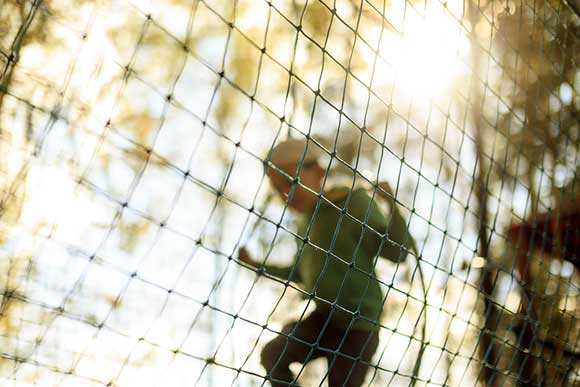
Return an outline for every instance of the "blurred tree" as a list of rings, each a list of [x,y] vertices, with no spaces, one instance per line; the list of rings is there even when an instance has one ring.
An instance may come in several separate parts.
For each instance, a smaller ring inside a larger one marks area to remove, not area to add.
[[[539,2],[533,7],[524,5],[500,15],[498,22],[498,32],[495,37],[498,59],[503,68],[502,77],[498,86],[508,96],[510,109],[500,114],[498,121],[498,130],[506,140],[496,159],[506,161],[493,169],[495,179],[501,179],[512,184],[517,180],[525,181],[530,190],[530,201],[529,212],[517,215],[534,217],[540,208],[556,209],[562,200],[572,200],[577,194],[577,187],[564,198],[562,189],[573,182],[578,164],[578,148],[580,104],[578,64],[580,60],[580,19],[560,1]]]
[[[495,203],[507,199],[516,205],[504,208],[488,208],[484,211],[490,220],[484,222],[485,229],[492,232],[485,238],[496,247],[490,254],[497,257],[503,271],[516,267],[515,255],[502,253],[507,247],[501,237],[494,235],[493,231],[498,228],[498,213],[505,212],[504,222],[510,218],[516,223],[527,219],[533,222],[539,212],[550,210],[557,213],[562,203],[578,200],[577,177],[580,124],[579,64],[580,60],[580,19],[561,1],[545,1],[532,4],[506,2],[503,10],[486,15],[484,10],[481,23],[487,23],[486,18],[495,17],[497,21],[489,54],[500,75],[484,93],[487,99],[483,105],[487,123],[483,125],[480,140],[482,148],[480,160],[489,160],[489,175],[482,185],[484,202],[493,197]],[[525,270],[533,272],[525,283],[532,300],[529,309],[521,309],[526,315],[515,317],[529,327],[529,318],[538,318],[541,326],[548,325],[555,329],[549,333],[541,329],[536,333],[543,337],[564,335],[557,327],[570,331],[570,318],[557,308],[559,301],[548,294],[543,284],[548,278],[538,277],[539,272],[534,268],[539,261],[532,257]],[[518,373],[518,384],[533,383],[538,380],[561,380],[563,373],[558,377],[537,374],[540,369],[535,359],[542,361],[543,355],[519,355],[517,364],[510,362],[508,371]],[[497,321],[510,313],[493,307],[489,311],[488,321]],[[499,285],[497,273],[487,280],[489,290]],[[548,267],[559,257],[545,257],[544,267]],[[504,337],[500,329],[491,327],[490,331],[499,337]],[[562,285],[555,294],[569,294],[566,286]],[[542,272],[554,281],[558,278],[544,268]],[[510,323],[505,334],[517,324]],[[517,342],[522,344],[521,335]]]

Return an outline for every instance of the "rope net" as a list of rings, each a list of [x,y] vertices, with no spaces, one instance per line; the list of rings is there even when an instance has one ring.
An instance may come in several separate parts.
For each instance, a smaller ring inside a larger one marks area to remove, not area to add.
[[[263,0],[77,0],[3,0],[0,5],[0,379],[3,386],[468,386],[579,385],[579,213],[580,21],[577,1]]]

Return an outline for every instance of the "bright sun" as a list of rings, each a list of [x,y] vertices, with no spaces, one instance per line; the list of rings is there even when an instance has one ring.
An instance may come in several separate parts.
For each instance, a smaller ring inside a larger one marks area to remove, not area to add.
[[[461,14],[461,2],[448,2],[446,9],[438,2],[429,2],[426,8],[420,10],[421,14],[408,6],[403,10],[397,8],[403,4],[393,4],[387,12],[387,20],[390,14],[400,15],[400,23],[394,24],[401,33],[391,33],[383,35],[380,46],[380,53],[394,74],[394,79],[401,91],[417,97],[429,98],[439,96],[448,92],[461,67],[459,57],[466,57],[466,52],[469,48],[468,37],[453,15]],[[375,71],[378,78],[385,69],[379,65]]]

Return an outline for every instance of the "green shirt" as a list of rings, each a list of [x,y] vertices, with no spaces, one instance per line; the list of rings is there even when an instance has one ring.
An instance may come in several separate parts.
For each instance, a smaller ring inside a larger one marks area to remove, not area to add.
[[[265,272],[284,280],[290,280],[297,283],[307,292],[313,295],[318,308],[329,308],[331,303],[336,303],[349,312],[335,308],[333,313],[337,322],[345,327],[349,326],[354,317],[352,328],[370,330],[374,325],[367,320],[378,321],[383,307],[383,295],[375,274],[375,261],[379,255],[394,262],[401,262],[406,259],[407,251],[414,248],[414,242],[408,231],[407,225],[395,204],[390,200],[390,214],[387,218],[374,199],[363,189],[354,190],[349,198],[349,189],[343,189],[331,203],[321,201],[318,210],[313,209],[311,213],[304,216],[297,234],[304,238],[299,244],[294,264],[288,267],[265,266]],[[356,317],[357,314],[366,318]],[[310,232],[308,227],[311,220]]]

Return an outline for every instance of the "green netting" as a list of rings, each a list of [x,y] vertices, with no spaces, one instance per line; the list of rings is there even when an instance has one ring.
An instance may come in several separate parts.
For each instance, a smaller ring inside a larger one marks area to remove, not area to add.
[[[3,386],[468,386],[579,385],[580,197],[578,193],[580,114],[580,7],[576,1],[252,0],[4,0],[0,1],[0,379]],[[276,156],[276,147],[291,142],[299,145]],[[291,168],[279,160],[295,160]]]

